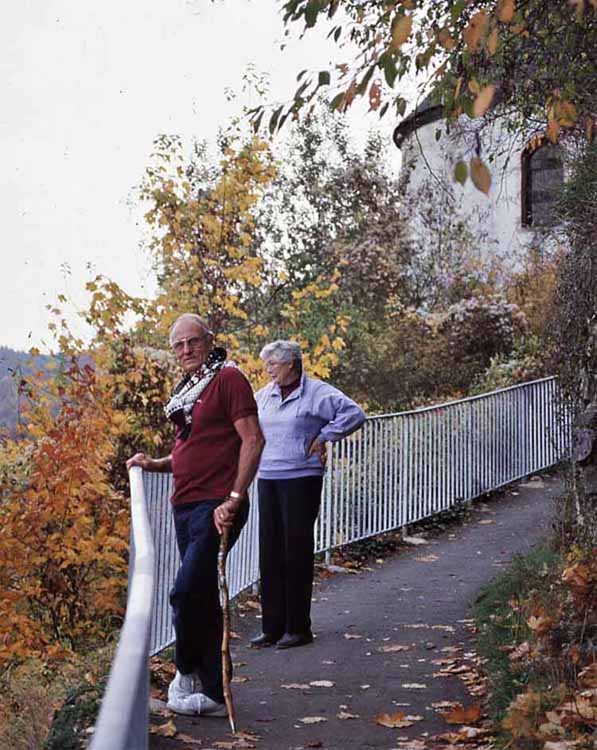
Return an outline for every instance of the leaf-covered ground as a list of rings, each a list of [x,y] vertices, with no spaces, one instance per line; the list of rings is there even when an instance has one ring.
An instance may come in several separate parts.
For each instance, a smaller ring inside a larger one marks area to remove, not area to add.
[[[170,676],[168,665],[155,661],[150,750],[193,748],[323,749],[360,748],[398,748],[420,750],[427,748],[490,747],[492,740],[484,723],[483,705],[485,686],[479,675],[470,608],[482,587],[507,566],[515,554],[524,553],[548,534],[554,498],[560,487],[557,478],[546,476],[510,489],[488,501],[476,502],[463,525],[449,525],[440,533],[420,529],[395,552],[378,557],[338,556],[330,570],[319,576],[314,592],[313,621],[316,638],[313,645],[281,652],[270,649],[249,650],[248,639],[260,630],[257,605],[247,601],[234,620],[237,637],[233,640],[234,692],[238,726],[242,733],[232,737],[226,720],[175,716],[164,709],[164,689]]]

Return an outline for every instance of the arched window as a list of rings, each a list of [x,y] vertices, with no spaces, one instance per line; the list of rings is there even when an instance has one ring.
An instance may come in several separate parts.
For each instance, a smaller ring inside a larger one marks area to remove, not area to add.
[[[533,227],[543,227],[552,225],[557,221],[556,208],[564,179],[563,163],[560,146],[544,141],[537,147],[536,142],[531,146],[527,146],[522,153],[521,217],[523,225]]]

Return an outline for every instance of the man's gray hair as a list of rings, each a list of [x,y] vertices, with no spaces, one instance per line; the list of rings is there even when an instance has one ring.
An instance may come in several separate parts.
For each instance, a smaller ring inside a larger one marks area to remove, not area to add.
[[[170,329],[169,334],[169,341],[171,345],[173,342],[173,334],[176,327],[179,323],[186,321],[192,322],[199,326],[207,335],[213,337],[213,333],[210,329],[206,321],[197,314],[193,313],[183,313],[175,320]]]
[[[281,362],[296,361],[302,364],[302,354],[300,345],[295,342],[286,340],[278,340],[265,345],[260,353],[260,357],[264,360],[270,359]]]

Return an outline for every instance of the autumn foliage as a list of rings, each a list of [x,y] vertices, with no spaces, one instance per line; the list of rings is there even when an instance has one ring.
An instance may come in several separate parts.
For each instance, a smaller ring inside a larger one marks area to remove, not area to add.
[[[5,665],[33,656],[49,658],[96,643],[110,631],[123,612],[122,594],[126,565],[127,520],[125,499],[113,491],[107,480],[106,470],[112,459],[123,416],[112,407],[110,391],[93,367],[74,360],[46,393],[30,385],[31,402],[27,435],[18,444],[5,446],[1,478],[0,537],[0,664]]]

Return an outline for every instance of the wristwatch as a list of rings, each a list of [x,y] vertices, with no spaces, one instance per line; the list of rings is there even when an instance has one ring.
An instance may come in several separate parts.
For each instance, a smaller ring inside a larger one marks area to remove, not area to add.
[[[241,499],[242,497],[243,496],[239,493],[235,491],[231,491],[228,496],[234,499]]]

